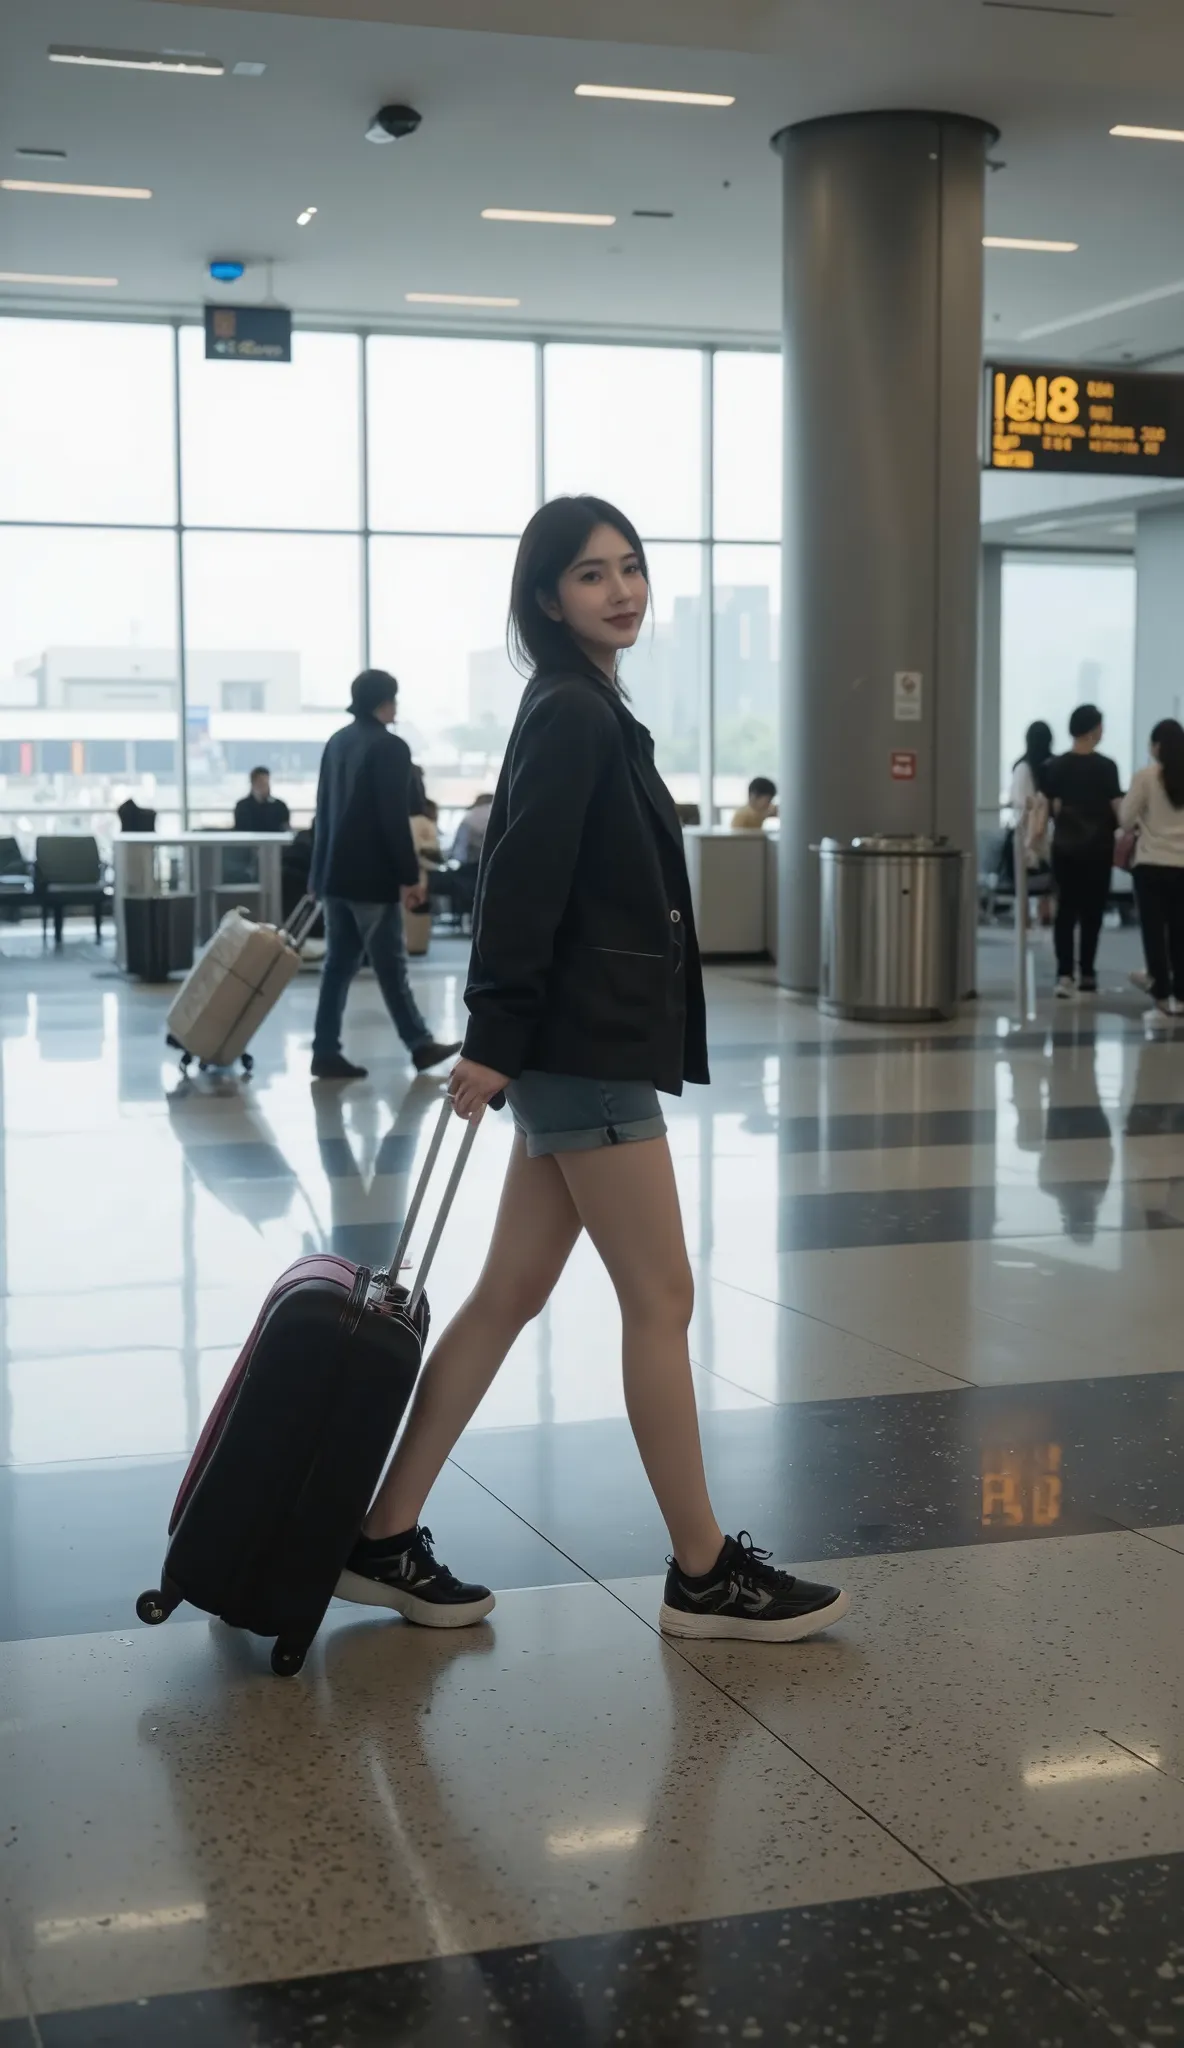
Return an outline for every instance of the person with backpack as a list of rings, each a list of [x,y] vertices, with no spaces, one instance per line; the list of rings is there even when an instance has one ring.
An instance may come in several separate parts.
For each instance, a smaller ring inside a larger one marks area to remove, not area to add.
[[[1052,870],[1058,898],[1054,931],[1057,975],[1055,994],[1059,1000],[1070,1000],[1078,993],[1097,993],[1096,952],[1111,883],[1117,816],[1122,794],[1116,763],[1098,751],[1103,734],[1103,714],[1097,706],[1087,703],[1074,709],[1069,722],[1071,750],[1045,762],[1040,771],[1040,787],[1050,803],[1053,816]]]
[[[489,1588],[457,1580],[437,1559],[421,1519],[428,1493],[523,1327],[543,1310],[582,1231],[587,1231],[613,1282],[621,1309],[625,1408],[672,1545],[658,1626],[676,1636],[790,1643],[829,1627],[847,1612],[847,1594],[776,1568],[745,1531],[724,1535],[708,1494],[688,1346],[693,1284],[659,1090],[678,1096],[686,1083],[708,1082],[705,999],[679,817],[654,761],[653,739],[632,713],[618,672],[619,657],[636,643],[650,602],[643,542],[623,513],[596,497],[554,499],[533,515],[520,544],[511,593],[511,645],[528,678],[485,831],[467,994],[469,1029],[449,1086],[456,1113],[468,1121],[506,1098],[516,1131],[490,1248],[476,1285],[429,1355],[390,1467],[338,1586],[338,1595],[435,1627],[479,1622],[495,1604]]]
[[[1139,908],[1152,1004],[1148,1019],[1153,1025],[1184,1014],[1184,728],[1176,719],[1161,719],[1150,735],[1151,762],[1135,773],[1119,814],[1122,827],[1137,832],[1132,873]]]

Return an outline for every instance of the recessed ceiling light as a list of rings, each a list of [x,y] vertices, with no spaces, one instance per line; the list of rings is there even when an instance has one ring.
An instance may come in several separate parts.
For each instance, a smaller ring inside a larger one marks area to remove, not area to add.
[[[1136,125],[1119,124],[1112,127],[1109,132],[1112,136],[1128,138],[1181,143],[1184,142],[1184,131],[1180,130]]]
[[[298,216],[296,224],[301,227],[308,225],[319,210],[315,205],[304,208]]]
[[[82,276],[10,272],[4,271],[0,273],[0,283],[10,284],[58,286],[97,288],[112,288],[118,285],[119,279],[112,277]]]
[[[522,302],[516,297],[425,292],[406,292],[405,299],[411,303],[451,305],[490,308],[517,308]]]
[[[609,227],[615,224],[617,216],[606,214],[589,214],[557,211],[487,208],[482,210],[482,218],[497,221],[597,227]]]
[[[92,67],[215,77],[224,75],[225,67],[220,61],[195,53],[151,52],[126,51],[78,46],[50,46],[47,54],[51,62]]]
[[[254,78],[262,76],[267,68],[265,62],[241,60],[233,65],[232,70],[234,76]]]
[[[1073,253],[1080,247],[1076,242],[999,236],[983,236],[983,246],[988,248],[1053,253]]]
[[[735,104],[735,96],[702,92],[582,83],[575,88],[576,96],[606,99],[717,107],[728,107]]]
[[[0,179],[0,189],[7,191],[56,195],[120,199],[150,200],[153,196],[151,188],[130,188],[82,184]]]

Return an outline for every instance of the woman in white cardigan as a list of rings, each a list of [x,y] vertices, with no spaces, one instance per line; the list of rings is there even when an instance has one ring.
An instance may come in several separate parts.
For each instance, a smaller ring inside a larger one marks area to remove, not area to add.
[[[1149,1019],[1154,1022],[1184,1015],[1184,727],[1174,719],[1164,719],[1153,728],[1150,741],[1151,762],[1135,774],[1120,809],[1120,825],[1137,831],[1133,876],[1139,907],[1153,1006]]]

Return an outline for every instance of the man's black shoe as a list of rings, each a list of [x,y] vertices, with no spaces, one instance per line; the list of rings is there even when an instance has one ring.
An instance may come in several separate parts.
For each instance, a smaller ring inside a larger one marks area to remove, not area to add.
[[[457,1055],[461,1049],[461,1042],[446,1044],[434,1041],[429,1041],[412,1052],[412,1059],[417,1072],[422,1073]]]
[[[311,1074],[314,1079],[354,1080],[366,1078],[368,1071],[365,1067],[351,1063],[341,1053],[313,1057],[311,1064]]]

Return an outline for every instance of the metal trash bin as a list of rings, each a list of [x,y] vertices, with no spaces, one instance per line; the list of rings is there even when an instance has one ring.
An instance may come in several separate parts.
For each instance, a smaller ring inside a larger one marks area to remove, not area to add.
[[[918,836],[874,835],[843,842],[828,838],[820,845],[822,934],[819,1008],[826,1014],[864,1021],[910,1021],[952,1018],[958,1008],[963,855],[943,840]]]

